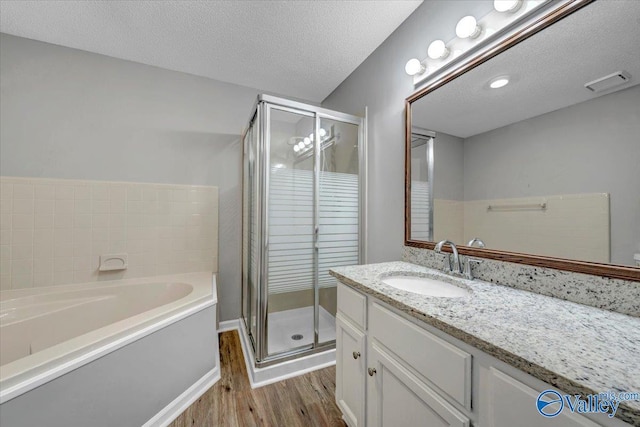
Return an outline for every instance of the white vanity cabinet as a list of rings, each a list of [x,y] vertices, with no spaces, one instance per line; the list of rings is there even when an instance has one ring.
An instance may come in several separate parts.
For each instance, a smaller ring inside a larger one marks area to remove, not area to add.
[[[364,426],[365,395],[366,349],[365,333],[356,327],[339,312],[336,318],[336,325],[337,329],[336,342],[337,351],[336,356],[336,401],[343,414],[344,418],[351,427],[359,427]]]
[[[336,375],[336,400],[349,427],[364,426],[403,426],[470,427],[469,419],[440,395],[444,393],[461,402],[470,406],[470,382],[471,356],[414,325],[375,302],[370,301],[367,308],[367,297],[343,285],[338,283],[338,293]],[[438,367],[433,361],[445,357],[447,361]],[[431,380],[424,376],[425,371],[432,375]]]
[[[344,419],[350,427],[360,427],[365,425],[365,402],[366,398],[365,379],[367,350],[366,345],[366,297],[359,293],[341,284],[338,284],[338,301],[342,301],[342,306],[338,308],[336,319],[336,402],[343,414]]]
[[[565,411],[551,419],[542,418],[536,409],[536,400],[539,392],[553,387],[533,377],[402,313],[390,308],[373,297],[368,297],[338,282],[338,292],[336,374],[336,401],[342,412],[345,422],[351,427],[410,427],[417,426],[440,427],[452,426],[459,427],[595,427],[599,426],[618,427],[628,425],[619,420],[600,415],[597,424],[584,416]]]
[[[368,349],[368,367],[367,390],[367,397],[366,401],[367,411],[366,425],[379,427],[386,426],[395,426],[469,427],[469,419],[450,405],[436,392],[430,388],[420,379],[409,371],[400,361],[373,342]]]
[[[540,392],[515,378],[494,367],[480,367],[481,382],[480,407],[480,425],[484,426],[503,427],[517,426],[522,427],[539,427],[543,421],[535,406],[536,399]],[[596,423],[583,416],[564,411],[554,418],[544,419],[544,427],[599,427]],[[617,420],[612,420],[616,425],[623,423]],[[521,375],[526,376],[523,372]]]

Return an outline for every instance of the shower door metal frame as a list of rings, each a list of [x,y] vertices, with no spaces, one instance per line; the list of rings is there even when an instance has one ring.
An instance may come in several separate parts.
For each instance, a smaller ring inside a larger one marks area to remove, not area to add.
[[[367,194],[366,110],[364,118],[269,95],[259,95],[252,111],[251,117],[255,117],[258,134],[258,142],[256,164],[258,193],[256,199],[259,207],[258,230],[258,247],[260,251],[257,268],[260,273],[258,278],[257,313],[250,313],[256,320],[256,337],[250,335],[254,347],[256,366],[261,367],[309,354],[325,351],[335,347],[335,340],[319,343],[319,306],[318,263],[319,249],[318,245],[319,231],[319,194],[320,162],[321,149],[320,144],[314,144],[314,186],[313,205],[314,214],[313,223],[314,271],[313,275],[314,305],[314,339],[312,344],[272,355],[268,355],[268,291],[269,219],[269,204],[270,130],[271,109],[283,111],[314,118],[314,140],[319,141],[320,120],[325,119],[358,125],[358,177],[359,193],[358,218],[359,222],[358,231],[358,263],[366,263],[366,242],[367,220],[366,214]],[[249,325],[245,318],[245,329]]]
[[[260,152],[262,145],[260,140],[262,133],[262,112],[256,103],[241,139],[243,144],[243,156],[242,163],[244,168],[247,154],[250,148],[245,146],[247,134],[251,131],[253,125],[253,132],[257,139],[255,150],[254,176],[252,180],[248,175],[249,185],[255,193],[255,206],[249,201],[250,210],[248,218],[248,226],[251,227],[253,221],[251,219],[251,210],[256,217],[256,239],[255,243],[257,250],[260,250],[262,237],[261,228],[262,225],[259,220],[262,216],[262,204],[260,188],[261,174],[262,167],[261,162],[262,157]],[[252,306],[252,285],[250,276],[247,272],[248,265],[243,263],[250,264],[251,256],[250,247],[247,250],[247,261],[243,259],[241,278],[247,280],[241,284],[241,319],[243,320],[245,330],[255,353],[259,339],[253,336],[251,327],[254,321],[255,323],[256,336],[260,331],[257,313],[253,313]],[[256,257],[256,271],[260,271],[261,263],[260,257]],[[244,300],[245,302],[245,292],[249,292],[246,300],[248,304],[248,313],[245,313]],[[258,312],[260,307],[259,292],[255,306]],[[260,274],[254,288],[260,290]],[[251,241],[251,234],[249,229],[248,236],[248,241]],[[244,192],[244,172],[242,186]],[[248,141],[249,146],[253,141]],[[246,226],[243,222],[242,227]]]

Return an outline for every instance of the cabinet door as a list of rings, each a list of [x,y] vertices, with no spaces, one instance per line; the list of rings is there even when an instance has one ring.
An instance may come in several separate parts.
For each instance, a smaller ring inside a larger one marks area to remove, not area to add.
[[[538,427],[542,425],[550,427],[598,427],[598,425],[583,416],[565,410],[553,418],[546,418],[539,414],[536,408],[536,402],[539,392],[508,375],[492,367],[482,373],[480,393],[486,395],[480,400],[484,401],[480,409],[481,417],[481,424],[494,427]]]
[[[426,330],[416,325],[374,301],[369,307],[368,337],[370,342],[388,349],[392,354],[393,358],[423,377],[421,380],[428,384],[430,388],[436,390],[443,395],[449,397],[471,411],[471,378],[472,356],[453,345],[437,337]]]
[[[349,322],[339,311],[336,317],[336,402],[343,414],[344,419],[350,427],[357,427],[364,426],[365,408],[365,387],[366,347],[365,334]]]
[[[390,355],[375,344],[369,344],[367,367],[367,425],[371,427],[411,427],[418,426],[441,427],[469,427],[469,419],[446,402],[443,398],[404,368]]]

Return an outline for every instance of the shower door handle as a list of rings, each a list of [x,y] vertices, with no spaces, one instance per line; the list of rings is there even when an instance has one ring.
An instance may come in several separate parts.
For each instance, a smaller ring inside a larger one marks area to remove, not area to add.
[[[360,357],[361,353],[359,352],[354,351],[352,354],[354,359],[358,359]]]

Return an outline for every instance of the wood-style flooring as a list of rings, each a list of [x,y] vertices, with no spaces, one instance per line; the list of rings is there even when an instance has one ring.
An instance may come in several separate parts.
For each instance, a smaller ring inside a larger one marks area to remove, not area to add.
[[[169,427],[232,426],[275,426],[279,427],[312,426],[346,426],[342,419],[341,414],[335,402],[335,367],[327,368],[252,390],[248,378],[239,337],[237,330],[219,334],[221,371],[221,379],[175,420]]]

